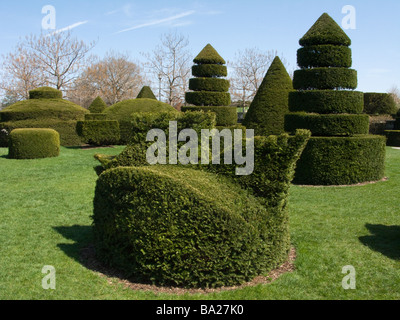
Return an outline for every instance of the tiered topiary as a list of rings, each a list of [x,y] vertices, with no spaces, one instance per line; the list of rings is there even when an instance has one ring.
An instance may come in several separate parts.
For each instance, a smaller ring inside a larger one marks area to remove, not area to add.
[[[9,140],[9,153],[8,157],[11,159],[38,159],[54,157],[58,157],[60,152],[60,138],[58,132],[52,129],[15,129],[10,133]]]
[[[209,43],[199,54],[194,60],[195,64],[192,69],[192,73],[196,78],[190,79],[189,89],[193,91],[186,93],[186,103],[196,106],[182,107],[182,111],[199,111],[199,110],[216,112],[217,118],[217,126],[229,126],[236,125],[238,120],[236,107],[231,107],[231,98],[229,92],[230,84],[228,80],[221,78],[227,76],[227,71],[226,62]]]
[[[310,129],[313,135],[298,164],[295,180],[296,183],[312,185],[346,185],[379,180],[384,177],[385,146],[385,138],[381,136],[369,136],[369,116],[362,113],[364,105],[362,92],[353,91],[357,86],[357,72],[350,68],[352,63],[350,46],[351,40],[340,27],[328,14],[324,13],[300,41],[301,48],[298,52],[298,64],[301,69],[294,72],[293,88],[299,91],[289,94],[289,110],[294,113],[286,115],[285,124],[285,130],[292,132],[299,128]]]
[[[99,95],[91,104],[88,108],[91,114],[101,114],[107,107],[107,105]]]
[[[276,57],[273,61],[262,83],[259,88],[255,97],[246,115],[243,125],[249,129],[255,129],[255,135],[279,135],[285,131],[284,127],[285,115],[289,111],[288,102],[288,98],[289,92],[293,90],[292,80],[286,70],[279,57]]]
[[[141,99],[145,98],[150,99],[157,100],[157,99],[153,92],[149,86],[144,86],[140,92],[139,93],[137,97],[137,99]]]
[[[74,146],[82,144],[76,132],[76,127],[77,121],[84,119],[88,111],[80,106],[66,100],[63,100],[61,91],[48,87],[44,87],[30,91],[30,99],[18,102],[0,111],[0,146],[7,147],[8,143],[6,137],[1,133],[3,128],[6,132],[10,132],[14,129],[19,128],[50,128],[56,130],[60,135],[61,145],[66,146]]]

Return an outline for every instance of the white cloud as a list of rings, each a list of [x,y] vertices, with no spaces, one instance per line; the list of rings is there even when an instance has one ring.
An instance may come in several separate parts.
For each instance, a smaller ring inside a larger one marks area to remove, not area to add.
[[[61,29],[59,29],[48,35],[49,36],[57,34],[63,32],[71,30],[85,24],[89,22],[87,19],[86,21],[84,21],[78,22]]]

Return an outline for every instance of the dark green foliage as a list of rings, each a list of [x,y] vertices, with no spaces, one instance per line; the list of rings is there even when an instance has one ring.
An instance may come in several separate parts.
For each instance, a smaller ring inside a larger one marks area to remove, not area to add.
[[[37,159],[54,157],[58,157],[60,152],[60,141],[59,134],[55,130],[49,129],[14,129],[9,136],[9,153],[8,157],[11,159]]]
[[[213,47],[209,44],[208,43],[204,49],[203,47],[203,49],[193,61],[197,64],[199,65],[206,64],[217,64],[222,65],[226,64],[226,62]]]
[[[364,112],[371,115],[383,115],[387,114],[390,115],[394,115],[398,111],[395,100],[394,100],[393,96],[387,93],[364,93]]]
[[[228,80],[215,78],[194,78],[189,80],[189,89],[195,91],[209,91],[222,92],[226,92],[228,91],[230,86],[230,82]]]
[[[384,177],[385,165],[385,151],[386,140],[384,136],[363,135],[343,138],[335,137],[315,137],[311,138],[298,163],[294,182],[298,184],[313,185],[348,185],[379,180]]]
[[[85,114],[85,120],[88,121],[101,120],[105,120],[107,119],[107,115],[103,113],[91,113],[89,114]]]
[[[322,90],[331,89],[356,89],[358,84],[357,79],[357,71],[352,69],[342,68],[314,68],[312,69],[306,69],[296,70],[294,73],[293,85],[294,89],[299,90],[303,90],[318,89]]]
[[[98,146],[107,145],[113,145],[118,143],[120,139],[120,132],[119,125],[118,121],[114,120],[96,120],[92,121],[78,121],[77,126],[77,133],[81,138],[83,142],[89,144]]]
[[[321,114],[299,113],[293,113],[285,115],[285,130],[289,132],[293,132],[297,129],[301,128],[310,130],[314,136],[350,136],[358,134],[369,134],[369,116],[361,114]]]
[[[182,112],[192,111],[197,111],[212,112],[216,114],[216,122],[218,126],[231,126],[236,124],[237,122],[237,111],[236,107],[228,106],[217,106],[213,107],[211,106],[203,107],[191,106],[181,107]]]
[[[88,109],[89,109],[90,112],[95,114],[102,113],[107,107],[107,105],[99,95],[93,102],[92,102]]]
[[[211,64],[209,65],[194,65],[192,68],[192,75],[196,77],[225,77],[228,75],[227,66]]]
[[[364,93],[355,91],[320,90],[307,90],[305,91],[297,91],[289,93],[289,110],[292,112],[299,112],[304,111],[304,112],[325,114],[334,113],[350,113],[357,114],[362,113],[364,106]]]
[[[386,130],[385,133],[385,135],[387,139],[387,146],[396,147],[400,147],[400,130]]]
[[[345,46],[325,45],[316,45],[314,46],[309,46],[299,49],[297,53],[297,59],[299,67],[303,68],[318,67],[339,67],[350,68],[352,65],[352,53],[351,49]]]
[[[177,166],[120,167],[103,172],[97,181],[94,203],[93,227],[96,251],[100,259],[110,265],[122,270],[125,274],[138,280],[163,285],[174,285],[186,287],[216,287],[241,284],[280,265],[287,260],[290,244],[290,237],[288,228],[287,195],[296,162],[309,137],[309,133],[299,131],[295,137],[290,138],[286,135],[281,137],[257,138],[255,142],[256,148],[255,174],[247,177],[237,177],[234,173],[234,166],[217,166],[219,174]],[[138,152],[145,153],[145,146],[139,146]]]
[[[62,146],[77,146],[81,145],[81,140],[76,131],[77,120],[61,121],[54,119],[44,119],[42,120],[29,120],[6,122],[0,122],[0,131],[4,129],[10,132],[15,129],[20,128],[47,128],[56,130],[60,136],[60,142]],[[4,135],[0,132],[0,147],[7,147],[7,141]]]
[[[200,106],[229,106],[231,103],[231,98],[229,93],[225,92],[198,91],[194,92],[187,92],[186,95],[186,102],[193,105]]]
[[[144,86],[139,93],[137,97],[137,99],[144,99],[142,98],[157,100],[153,92],[149,86]]]
[[[280,59],[277,56],[272,63],[250,106],[243,123],[248,129],[255,129],[255,135],[263,136],[274,135],[278,135],[284,132],[284,115],[289,112],[288,103],[288,96],[290,91],[293,90],[292,81]]]
[[[29,98],[32,99],[61,99],[63,98],[62,93],[61,91],[50,87],[43,87],[39,88],[29,91]]]
[[[328,44],[342,46],[351,46],[351,40],[335,21],[325,12],[315,23],[305,35],[301,38],[299,42],[301,46],[305,46],[320,45]]]

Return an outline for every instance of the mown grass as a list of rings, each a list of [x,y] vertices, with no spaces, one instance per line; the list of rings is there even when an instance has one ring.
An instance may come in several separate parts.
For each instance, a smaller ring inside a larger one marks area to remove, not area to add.
[[[398,194],[400,189],[400,150],[387,149],[387,171],[388,181],[357,187],[308,187],[292,186],[290,194],[290,209],[292,241],[297,251],[296,271],[285,274],[273,283],[235,290],[204,295],[172,295],[130,290],[114,280],[111,285],[108,280],[84,266],[80,258],[80,250],[91,242],[91,227],[92,201],[97,177],[92,167],[98,164],[93,158],[94,153],[117,154],[122,151],[123,147],[86,150],[62,147],[60,158],[20,161],[7,159],[7,149],[0,149],[0,299],[39,299],[110,299],[114,300],[137,299],[236,299],[257,299],[261,300],[278,299],[308,300],[313,299],[400,299],[400,203]],[[42,269],[46,264],[56,268],[56,290],[43,290],[42,285]],[[356,290],[346,290],[342,289],[342,267],[352,265],[356,271]]]

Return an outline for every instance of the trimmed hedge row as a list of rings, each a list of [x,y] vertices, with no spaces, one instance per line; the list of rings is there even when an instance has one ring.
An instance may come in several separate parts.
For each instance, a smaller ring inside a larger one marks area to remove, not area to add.
[[[191,106],[185,106],[181,108],[182,112],[190,112],[197,111],[212,112],[216,114],[216,122],[218,126],[230,126],[237,123],[237,111],[236,107],[228,106],[209,106],[205,107]]]
[[[311,131],[314,136],[350,136],[358,134],[369,134],[369,116],[362,114],[320,114],[298,113],[293,113],[285,115],[285,130],[288,132],[295,132],[296,129],[307,129]]]
[[[9,153],[8,157],[11,159],[38,159],[54,157],[58,157],[60,152],[60,139],[57,131],[50,129],[36,129],[16,129],[11,132],[9,136]]]
[[[288,215],[286,203],[290,182],[293,177],[295,164],[309,137],[309,132],[299,131],[295,137],[260,137],[255,139],[255,173],[247,177],[236,177],[235,166],[216,166],[200,170],[178,166],[119,167],[105,171],[98,179],[95,192],[93,222],[94,238],[98,257],[104,262],[121,270],[128,276],[141,281],[151,282],[160,285],[171,285],[187,287],[216,287],[241,284],[269,271],[287,261],[290,244]],[[207,169],[221,169],[221,174],[206,173]],[[147,153],[144,145],[138,152],[142,154]]]
[[[107,119],[107,115],[103,113],[91,113],[89,114],[85,114],[85,120],[88,121],[101,120],[105,120]]]
[[[350,68],[352,65],[352,50],[346,46],[326,45],[316,45],[312,46],[309,46],[299,49],[297,53],[297,59],[299,67],[303,68],[318,67],[339,67]]]
[[[214,64],[206,64],[202,65],[194,65],[192,68],[192,75],[195,77],[207,77],[205,78],[212,77],[226,77],[228,74],[227,66]]]
[[[62,99],[63,97],[62,92],[59,90],[49,87],[42,87],[40,88],[39,88],[29,91],[29,99]]]
[[[371,115],[375,115],[379,114],[382,115],[386,114],[395,115],[398,110],[396,103],[392,95],[385,93],[364,93],[364,112]]]
[[[291,92],[289,95],[289,110],[292,112],[303,112],[327,114],[330,113],[351,113],[358,114],[362,113],[364,106],[364,92],[350,91],[322,90],[311,90],[309,91],[301,91]]]
[[[189,89],[195,91],[221,92],[226,92],[230,89],[230,84],[229,80],[216,78],[193,78],[189,80]]]
[[[78,121],[77,126],[77,133],[81,138],[83,142],[88,144],[100,146],[103,145],[111,145],[118,144],[120,140],[120,130],[118,121],[114,120],[94,120],[92,121]]]
[[[321,90],[342,88],[343,89],[356,89],[358,84],[357,77],[357,71],[353,69],[343,68],[314,68],[312,69],[306,69],[296,70],[294,73],[293,85],[294,89],[299,90],[319,89]]]
[[[348,137],[312,137],[309,141],[298,163],[294,183],[308,185],[350,185],[364,182],[377,181],[384,177],[385,169],[386,140],[384,136],[365,135],[360,136]]]
[[[396,147],[400,147],[400,130],[385,130],[385,135],[387,139],[387,146]]]
[[[197,92],[187,92],[186,95],[186,101],[188,104],[192,104],[198,106],[229,106],[231,103],[231,98],[229,93],[223,92],[200,91],[195,91]]]

